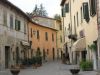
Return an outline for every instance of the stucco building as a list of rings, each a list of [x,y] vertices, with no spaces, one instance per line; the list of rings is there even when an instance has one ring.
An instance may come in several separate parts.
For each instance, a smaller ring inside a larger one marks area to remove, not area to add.
[[[64,33],[66,46],[64,46],[68,48],[64,50],[66,51],[67,50],[68,50],[70,57],[70,61],[71,63],[75,63],[78,64],[81,60],[86,59],[84,60],[88,59],[86,60],[92,60],[93,56],[91,55],[93,54],[91,50],[90,51],[89,46],[95,42],[96,40],[97,42],[98,34],[97,21],[96,6],[96,0],[63,0],[61,1],[62,13],[62,21],[64,28]]]
[[[25,56],[24,53],[25,50],[28,50],[29,45],[28,40],[28,33],[27,29],[28,31],[27,27],[29,19],[23,11],[22,11],[17,7],[11,3],[7,0],[0,0],[0,68],[1,70],[7,68],[8,68],[12,65],[15,65],[21,63],[21,62],[20,58],[21,59]]]
[[[63,42],[64,44],[63,37],[63,27],[60,20],[55,20],[57,19],[47,17],[39,16],[33,16],[32,21],[42,25],[43,26],[44,26],[58,30],[57,31],[56,37],[57,35],[56,39],[57,47],[57,51],[59,55],[58,58],[61,58],[62,53],[63,49]]]
[[[57,35],[56,37],[57,31],[57,30],[52,28],[41,25],[33,22],[30,22],[28,27],[29,31],[29,40],[31,44],[31,49],[30,54],[31,52],[30,56],[31,55],[30,57],[35,56],[37,50],[40,50],[41,54],[43,58],[43,60],[51,61],[57,59],[57,54],[58,56],[57,51],[57,46],[56,41],[57,43],[56,39]]]

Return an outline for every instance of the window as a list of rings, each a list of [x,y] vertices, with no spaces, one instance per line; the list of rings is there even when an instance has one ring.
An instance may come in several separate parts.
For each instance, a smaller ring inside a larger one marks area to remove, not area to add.
[[[4,11],[3,14],[3,18],[5,19],[3,19],[5,27],[6,25],[7,27],[7,11]]]
[[[39,39],[39,30],[37,30],[37,39]]]
[[[61,10],[62,12],[62,17],[65,17],[65,10],[63,6]]]
[[[52,41],[54,41],[54,34],[52,32]]]
[[[89,17],[89,12],[88,3],[86,2],[87,3],[83,3],[83,9],[84,19],[87,21],[85,22],[89,22],[90,18]]]
[[[62,44],[62,36],[60,36],[60,41]]]
[[[77,14],[77,27],[79,25],[78,18],[78,11]]]
[[[15,30],[18,30],[19,31],[21,27],[19,26],[21,26],[21,22],[19,20],[15,19]]]
[[[70,23],[68,26],[68,30],[72,29],[70,27]]]
[[[69,3],[65,4],[65,12],[68,13],[69,11]]]
[[[10,15],[10,28],[13,29],[13,15]]]
[[[74,15],[74,29],[76,35],[76,20]]]
[[[96,0],[90,0],[90,14],[91,16],[95,16],[96,12]]]
[[[45,38],[47,42],[48,40],[48,34],[49,33],[45,32]]]
[[[49,53],[49,49],[47,49],[47,56]]]
[[[80,32],[80,36],[82,39],[85,35],[84,36],[84,31],[82,29]]]
[[[28,24],[24,23],[24,33],[26,33],[26,29],[27,25]]]
[[[32,38],[32,27],[30,30],[31,36]]]
[[[82,7],[81,7],[80,11],[81,9],[81,24],[83,22],[83,18]]]

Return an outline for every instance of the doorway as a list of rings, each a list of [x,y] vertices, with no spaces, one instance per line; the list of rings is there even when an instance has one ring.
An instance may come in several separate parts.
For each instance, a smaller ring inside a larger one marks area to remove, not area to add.
[[[20,63],[19,62],[19,56],[20,58],[19,53],[19,49],[20,48],[16,47],[16,64]]]
[[[52,53],[53,51],[53,60],[55,60],[55,50],[54,47]]]
[[[45,60],[46,54],[45,53],[45,49],[43,49],[43,60]]]
[[[5,46],[5,68],[9,68],[10,62],[10,46]]]

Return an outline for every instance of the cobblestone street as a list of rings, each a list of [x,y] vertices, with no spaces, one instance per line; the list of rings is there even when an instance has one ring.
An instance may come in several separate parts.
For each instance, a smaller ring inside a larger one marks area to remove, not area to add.
[[[62,62],[57,61],[59,62],[49,62],[48,64],[48,62],[44,64],[43,65],[43,66],[36,69],[29,68],[27,69],[22,69],[19,75],[72,75],[69,70],[70,68],[74,68],[76,66],[74,65],[65,65],[60,63]],[[83,71],[85,72],[81,71],[80,70],[79,75],[95,75],[98,73],[94,71]],[[5,74],[4,73],[0,74],[0,75],[11,75],[10,71],[8,69]]]

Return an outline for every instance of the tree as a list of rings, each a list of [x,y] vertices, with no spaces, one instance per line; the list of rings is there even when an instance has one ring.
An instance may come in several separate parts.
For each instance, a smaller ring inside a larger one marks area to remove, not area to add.
[[[32,13],[34,17],[35,16],[47,16],[47,13],[45,9],[42,4],[40,4],[39,8],[36,4],[35,7]]]
[[[61,16],[59,14],[55,14],[54,19],[61,20]]]

